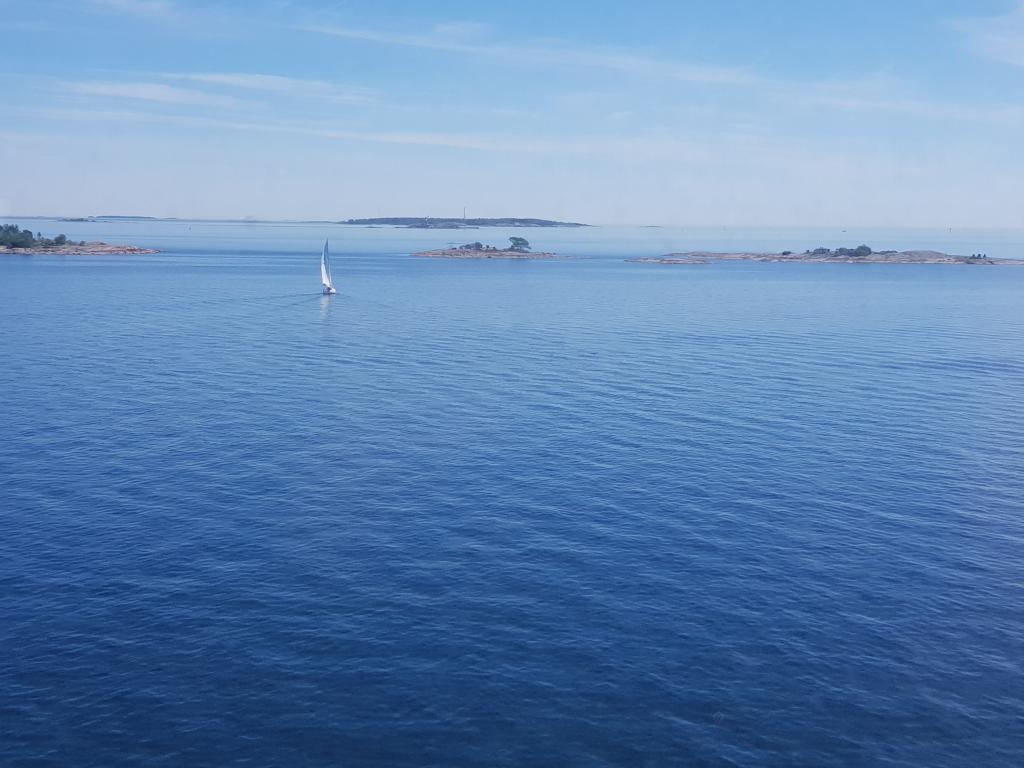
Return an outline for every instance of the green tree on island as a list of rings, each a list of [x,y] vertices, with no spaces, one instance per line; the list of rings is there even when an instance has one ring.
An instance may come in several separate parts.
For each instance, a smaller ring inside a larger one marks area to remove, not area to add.
[[[32,231],[27,229],[22,230],[15,224],[0,225],[0,246],[15,248],[27,248],[61,246],[67,243],[66,235],[60,234],[54,239],[43,238],[40,232],[33,235]],[[79,244],[84,245],[84,241]]]
[[[813,250],[814,251],[806,250],[804,253],[808,255],[830,255],[840,257],[865,257],[871,255],[873,252],[869,246],[863,244],[854,248],[840,247],[833,250],[825,247],[820,247]]]
[[[529,243],[525,238],[513,236],[509,238],[511,244],[510,249],[511,251],[520,252],[526,252],[530,251],[531,247]]]
[[[30,230],[21,230],[16,224],[7,224],[0,226],[0,245],[18,248],[30,247],[35,244],[35,238]]]

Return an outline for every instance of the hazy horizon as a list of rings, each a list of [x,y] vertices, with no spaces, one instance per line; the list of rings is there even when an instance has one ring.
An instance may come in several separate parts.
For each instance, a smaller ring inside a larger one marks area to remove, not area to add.
[[[844,222],[747,224],[741,223],[720,224],[712,222],[683,224],[672,222],[658,222],[642,224],[589,221],[564,222],[556,219],[561,226],[471,226],[466,229],[573,229],[573,225],[590,228],[655,229],[682,229],[698,231],[720,230],[737,232],[750,231],[774,231],[786,233],[801,231],[849,229],[852,234],[890,231],[895,232],[975,232],[979,233],[1012,232],[1024,232],[1024,224],[987,226],[969,225],[948,227],[940,225],[902,224],[848,224]],[[400,214],[383,214],[379,217],[287,218],[278,217],[156,216],[145,214],[25,214],[11,213],[0,215],[0,222],[17,223],[22,220],[49,221],[73,223],[81,221],[90,221],[98,223],[122,220],[144,220],[148,221],[244,224],[323,224],[358,228],[368,226],[431,231],[425,228],[411,228],[405,225],[365,224],[349,224],[345,219],[380,218],[417,218]],[[553,220],[546,216],[523,215],[498,217],[486,216],[468,217],[480,219],[512,218]],[[438,231],[459,231],[461,228],[438,228]],[[462,217],[440,216],[434,218],[453,219]]]
[[[424,8],[403,3],[222,2],[212,6],[184,0],[92,0],[74,5],[56,0],[31,4],[0,1],[12,38],[1,55],[8,97],[0,151],[6,177],[0,188],[0,217],[134,215],[188,219],[328,220],[397,216],[470,217],[537,217],[602,225],[723,226],[809,226],[1011,228],[1023,224],[1018,202],[1024,179],[1018,136],[1024,127],[1024,2],[1003,0],[818,4],[803,0],[776,7],[744,0],[716,4],[651,2],[640,12],[624,2],[543,4],[529,1],[507,9],[449,0]]]

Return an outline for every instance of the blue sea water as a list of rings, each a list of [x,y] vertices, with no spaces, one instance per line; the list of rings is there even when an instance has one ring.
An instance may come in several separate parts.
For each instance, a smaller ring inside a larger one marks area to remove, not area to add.
[[[407,255],[467,233],[192,222],[32,223],[78,237],[159,247],[156,256],[0,257],[0,765],[18,766],[1012,766],[1024,757],[1024,268],[879,265],[730,264],[675,268],[623,263],[623,257],[694,248],[838,245],[839,232],[604,230],[526,231],[533,243],[585,257],[559,262],[443,261]],[[925,246],[1024,258],[1022,233],[892,233],[849,234],[878,247]],[[323,236],[331,235],[339,295],[319,296],[317,254]],[[481,230],[468,239],[500,240],[509,233]]]

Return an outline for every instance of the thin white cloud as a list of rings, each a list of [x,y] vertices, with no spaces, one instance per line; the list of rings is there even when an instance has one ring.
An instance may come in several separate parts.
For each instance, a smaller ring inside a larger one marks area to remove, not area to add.
[[[295,135],[333,140],[436,147],[477,151],[607,156],[629,150],[655,156],[670,152],[676,157],[694,156],[695,146],[684,139],[670,137],[597,135],[557,137],[514,134],[393,131],[354,131],[335,128],[330,124],[253,121],[129,110],[108,110],[63,108],[27,109],[13,108],[12,112],[29,116],[57,120],[78,120],[94,122],[161,124],[255,133]]]
[[[233,97],[171,86],[161,83],[139,82],[84,81],[82,82],[68,82],[63,84],[64,89],[79,96],[96,97],[151,102],[172,105],[203,106],[209,107],[234,108],[245,105],[245,102]]]
[[[615,71],[662,80],[672,80],[709,85],[751,87],[791,105],[867,113],[888,112],[943,119],[969,119],[1001,124],[1018,124],[1024,121],[1024,108],[1014,104],[960,104],[919,97],[905,83],[876,78],[847,82],[793,81],[769,77],[745,69],[688,64],[626,52],[615,52],[575,47],[567,44],[523,45],[478,40],[487,28],[482,25],[441,24],[433,27],[431,34],[405,34],[332,25],[303,25],[299,29],[346,39],[488,57],[534,66],[575,66],[580,68]],[[980,46],[999,53],[1004,60],[1024,63],[1024,0],[1020,0],[1018,8],[1008,16],[969,22]]]
[[[910,98],[864,97],[846,95],[821,93],[816,95],[805,95],[805,99],[824,106],[854,112],[890,112],[944,120],[964,120],[976,123],[980,121],[995,124],[1024,124],[1024,107],[1014,104],[976,105],[963,103],[941,102]]]
[[[434,34],[449,39],[469,39],[478,38],[491,30],[490,25],[484,23],[468,21],[457,21],[453,22],[445,22],[434,25],[433,30]]]
[[[995,61],[1024,67],[1024,0],[1019,0],[1016,6],[1008,13],[995,16],[953,20],[950,24],[963,35],[964,41],[969,50],[982,57]]]
[[[781,85],[774,90],[774,97],[797,106],[821,107],[857,113],[887,113],[903,114],[935,119],[981,121],[992,123],[1018,123],[1024,120],[1024,107],[1010,103],[970,104],[923,98],[914,94],[913,89],[909,84],[898,79],[885,77],[870,77],[844,81],[822,81],[798,85],[790,84]]]
[[[276,75],[249,73],[163,73],[161,77],[173,80],[181,80],[209,85],[277,94],[282,94],[326,100],[334,102],[351,103],[365,102],[371,100],[374,94],[369,89],[344,86],[324,81],[293,78]]]
[[[430,35],[402,34],[330,25],[300,25],[296,29],[348,39],[495,58],[533,66],[567,66],[614,71],[688,82],[716,85],[749,85],[758,82],[758,76],[741,69],[687,64],[630,53],[579,48],[566,44],[530,45],[509,45],[498,43],[480,43],[468,42],[450,34]]]

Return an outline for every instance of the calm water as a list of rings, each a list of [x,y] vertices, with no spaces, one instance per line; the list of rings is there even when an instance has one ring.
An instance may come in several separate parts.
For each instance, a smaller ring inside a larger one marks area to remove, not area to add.
[[[497,241],[508,235],[226,224],[28,224],[36,229],[160,247],[158,256],[0,258],[0,764],[14,766],[1011,766],[1024,760],[1024,268],[738,264],[674,268],[627,265],[620,258],[697,247],[839,244],[837,232],[526,231],[535,245],[596,257],[554,263],[452,262],[408,258],[408,250],[461,238]],[[1022,233],[874,233],[847,235],[878,247],[923,246],[1024,257]],[[318,295],[316,252],[323,235],[332,235],[339,295]]]

